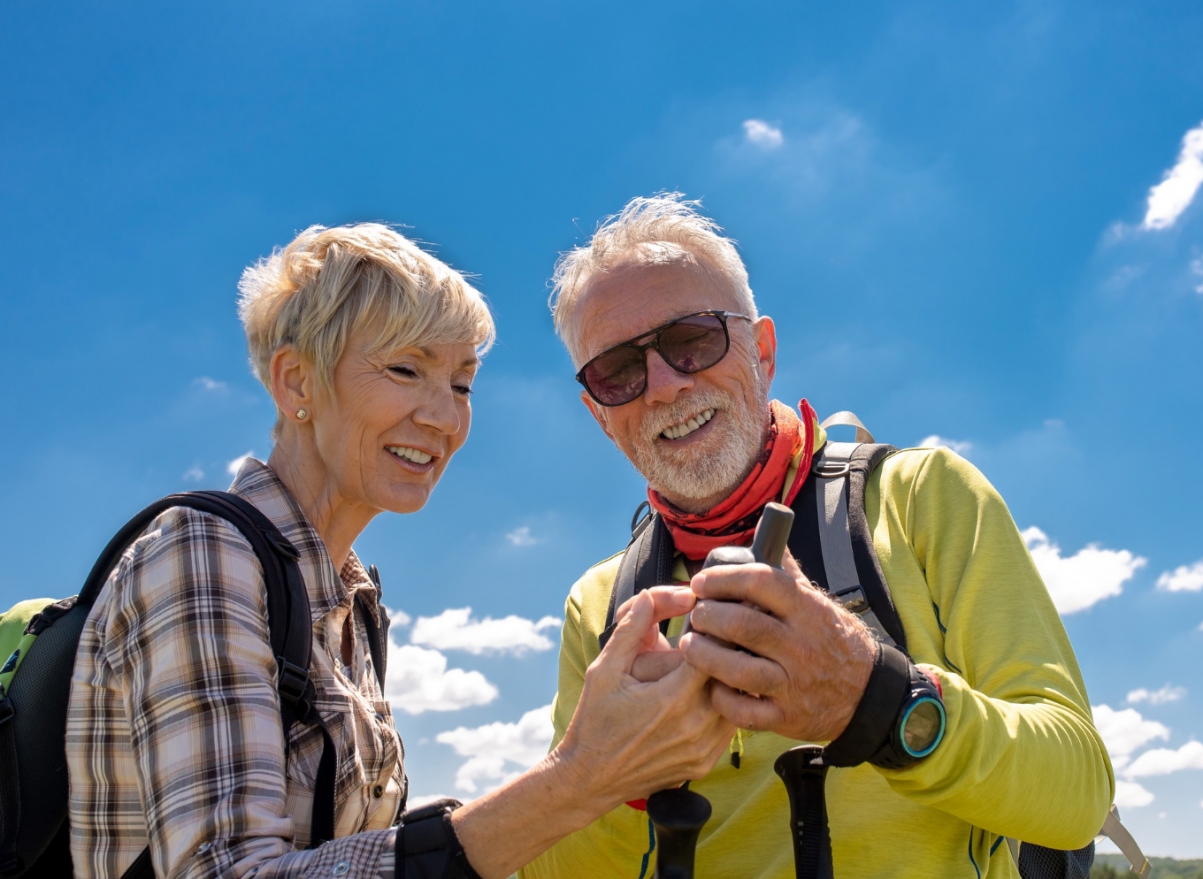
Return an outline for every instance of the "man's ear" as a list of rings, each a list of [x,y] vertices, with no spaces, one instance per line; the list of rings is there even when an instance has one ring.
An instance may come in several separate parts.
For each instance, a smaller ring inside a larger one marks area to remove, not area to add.
[[[614,438],[608,427],[608,420],[605,413],[605,408],[596,403],[589,395],[586,391],[582,391],[580,395],[582,401],[598,423],[607,437],[614,441]]]
[[[314,402],[315,383],[311,364],[291,345],[283,345],[273,353],[270,363],[270,374],[272,395],[277,406],[286,417],[291,419],[299,409],[311,410]]]
[[[753,324],[753,329],[758,351],[758,360],[761,368],[769,383],[775,378],[775,362],[777,346],[774,323],[769,316],[761,316]]]

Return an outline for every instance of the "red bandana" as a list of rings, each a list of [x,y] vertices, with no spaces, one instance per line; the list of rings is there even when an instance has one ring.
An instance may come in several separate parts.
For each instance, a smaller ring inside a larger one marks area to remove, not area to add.
[[[764,505],[780,497],[785,478],[795,457],[801,452],[797,475],[784,500],[787,505],[793,501],[809,473],[814,447],[817,416],[804,398],[799,404],[800,418],[790,408],[775,400],[770,402],[771,422],[765,449],[748,475],[729,497],[707,512],[698,514],[684,513],[676,508],[649,487],[648,495],[650,504],[662,517],[671,532],[675,548],[691,560],[704,559],[711,549],[727,545],[743,545],[750,542]]]

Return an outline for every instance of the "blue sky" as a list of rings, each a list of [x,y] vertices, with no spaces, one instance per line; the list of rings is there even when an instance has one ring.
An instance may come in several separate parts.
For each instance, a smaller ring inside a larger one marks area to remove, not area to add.
[[[384,571],[387,603],[410,620],[395,628],[393,698],[406,744],[415,793],[472,796],[533,759],[544,747],[563,597],[583,568],[621,548],[642,486],[578,402],[569,362],[552,334],[545,284],[555,258],[631,197],[674,188],[698,198],[740,243],[762,311],[775,317],[782,342],[775,395],[792,402],[806,395],[821,414],[850,407],[884,440],[904,447],[934,436],[960,448],[1004,493],[1056,596],[1121,775],[1123,813],[1150,853],[1203,857],[1203,540],[1200,536],[1203,332],[1203,72],[1203,8],[1196,3],[1075,2],[791,4],[655,3],[213,2],[0,4],[0,233],[3,237],[0,470],[0,607],[30,594],[70,595],[113,530],[146,501],[177,488],[225,486],[232,459],[268,453],[272,406],[249,372],[234,303],[240,270],[308,225],[377,219],[402,224],[459,269],[474,273],[495,309],[501,338],[478,380],[473,433],[424,512],[376,520],[356,546]]]

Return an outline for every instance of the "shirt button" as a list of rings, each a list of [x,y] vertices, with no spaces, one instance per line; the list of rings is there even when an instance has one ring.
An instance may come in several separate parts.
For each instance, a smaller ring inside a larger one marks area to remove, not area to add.
[[[384,790],[383,786],[378,784],[372,788],[372,796],[377,799],[381,798],[383,796]]]
[[[335,864],[332,871],[332,875],[337,876],[342,876],[348,873],[350,868],[349,860],[342,860]]]

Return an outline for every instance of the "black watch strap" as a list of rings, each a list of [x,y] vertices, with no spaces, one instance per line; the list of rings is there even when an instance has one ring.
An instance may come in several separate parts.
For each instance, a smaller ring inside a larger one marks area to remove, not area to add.
[[[450,814],[462,804],[455,799],[441,799],[416,809],[405,812],[397,829],[394,872],[396,879],[481,879],[468,861],[454,829]]]
[[[850,767],[866,762],[884,766],[892,765],[890,741],[901,710],[910,695],[913,664],[905,654],[896,648],[878,642],[873,668],[862,697],[845,731],[825,748],[824,759],[829,766]]]

